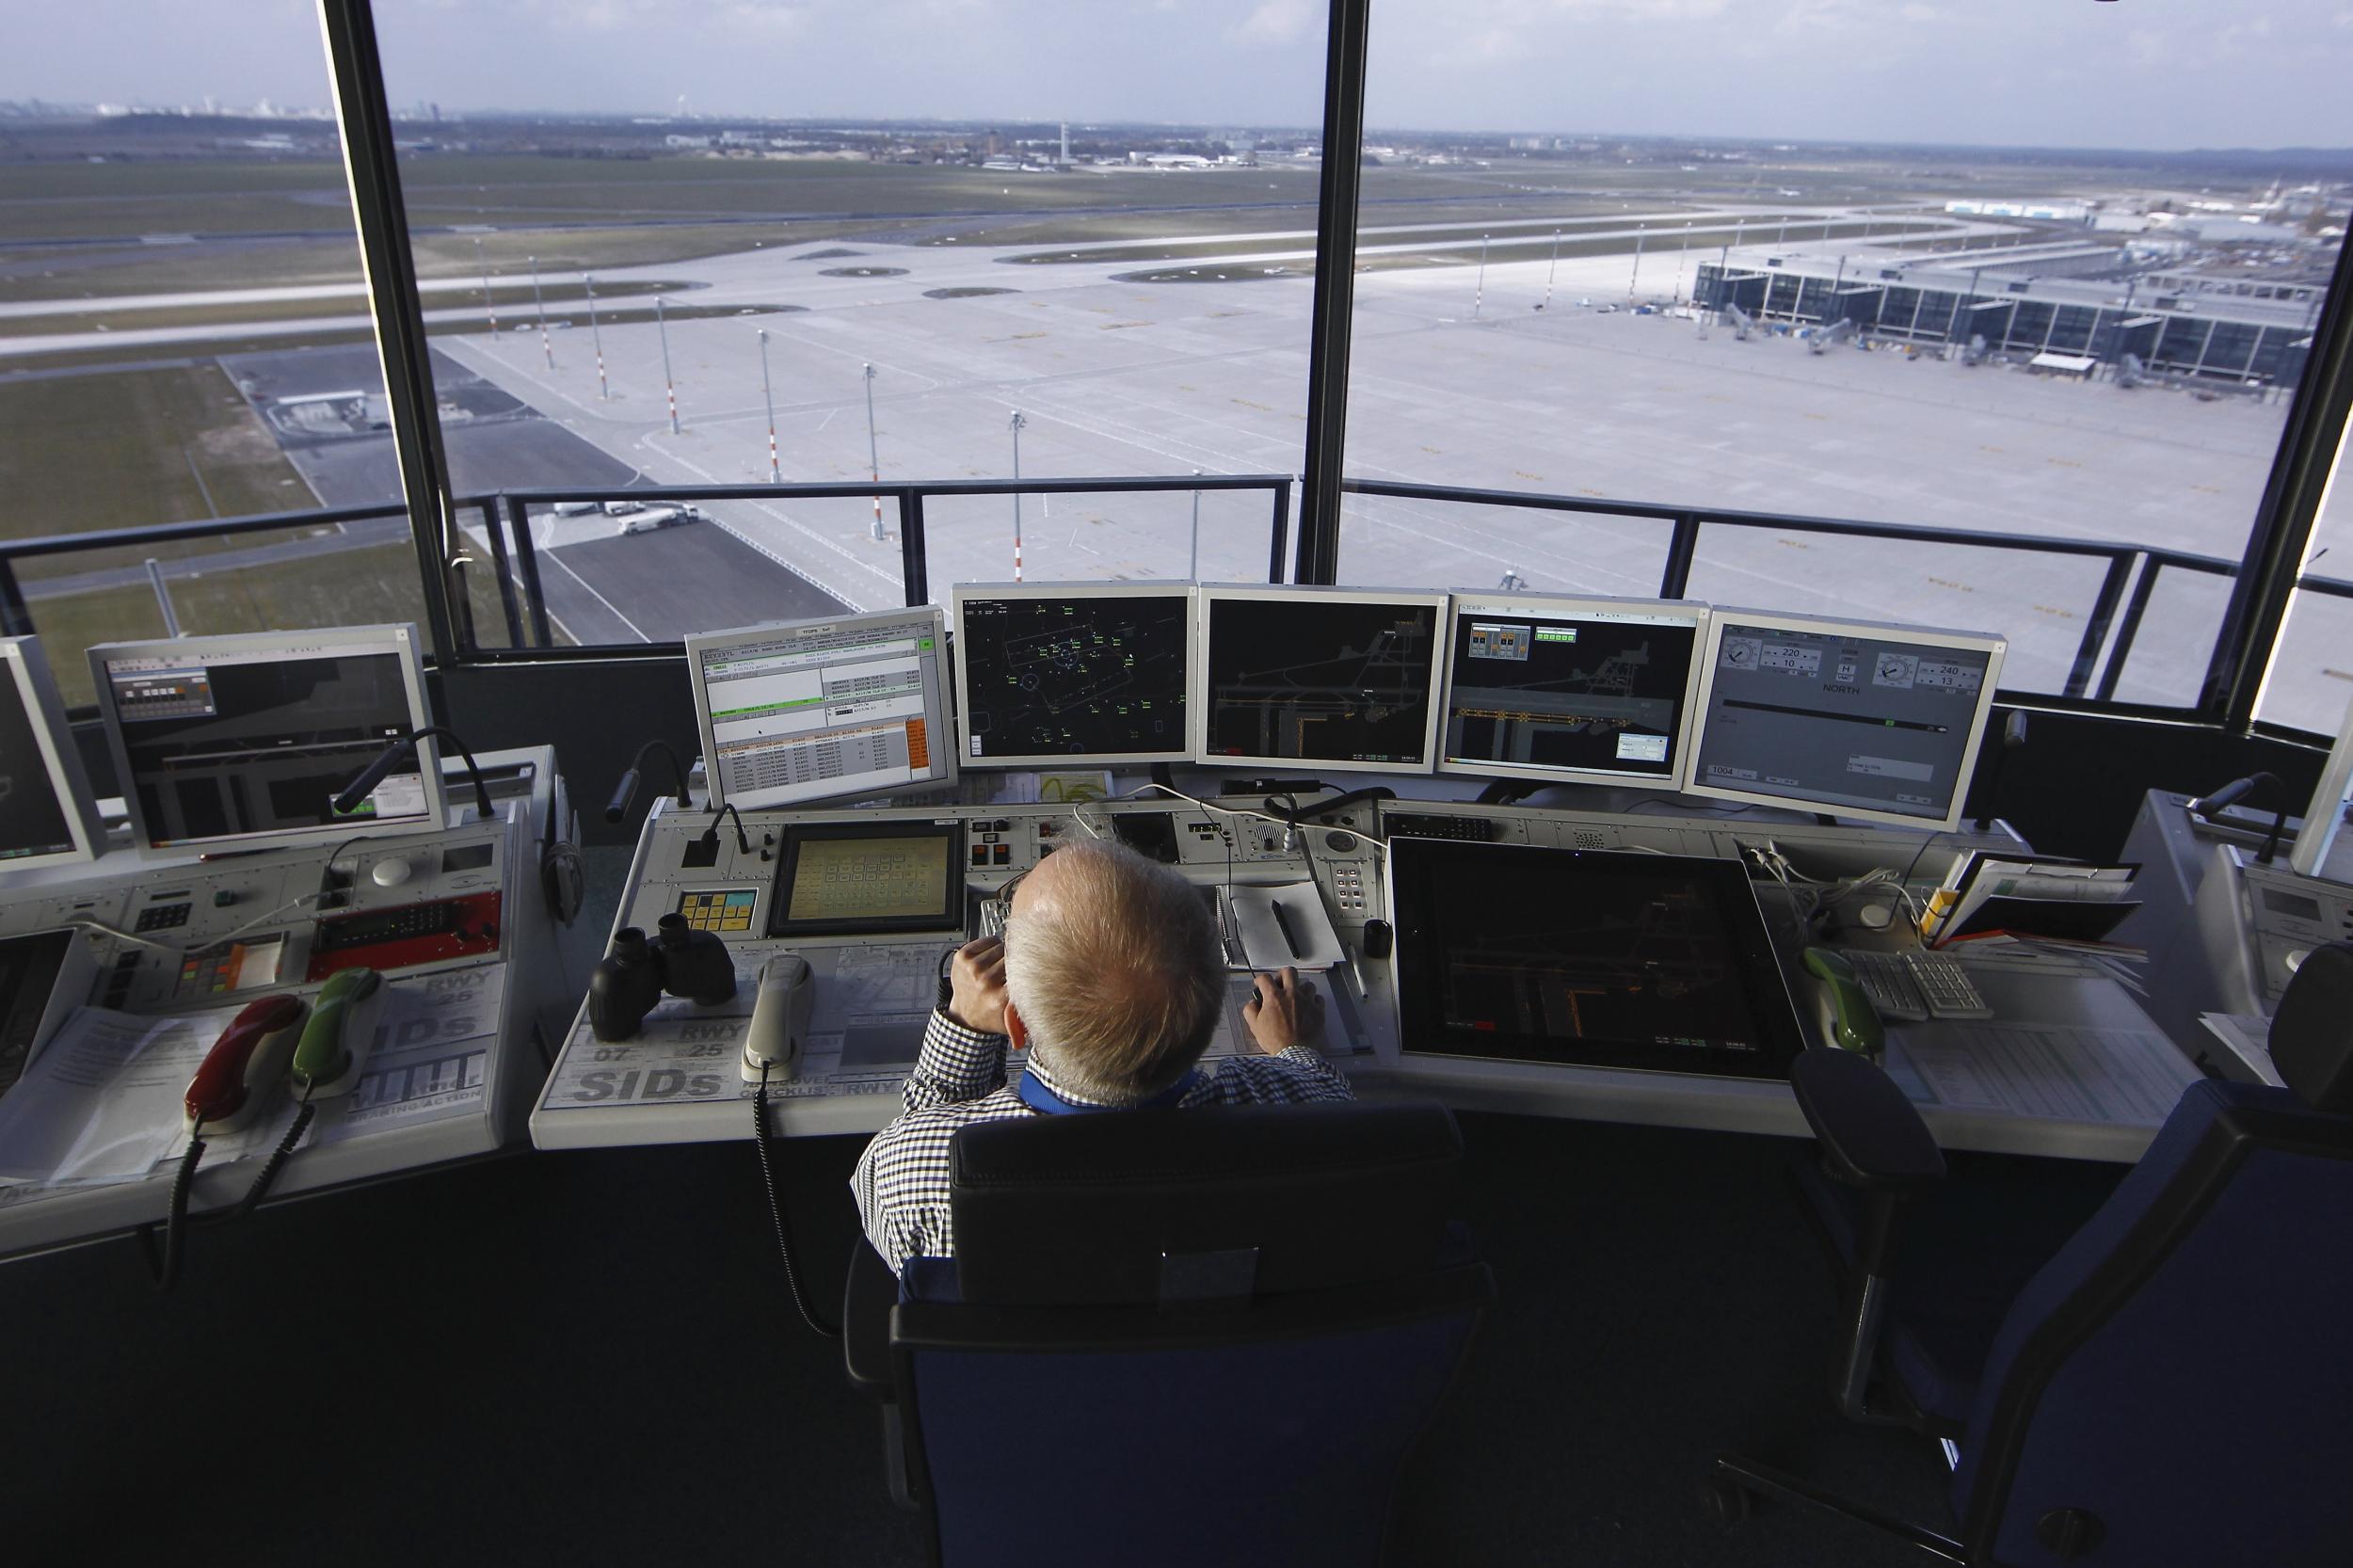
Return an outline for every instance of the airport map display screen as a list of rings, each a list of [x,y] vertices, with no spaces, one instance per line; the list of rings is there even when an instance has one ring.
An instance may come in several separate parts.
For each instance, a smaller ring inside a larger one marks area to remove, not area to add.
[[[960,929],[963,914],[963,881],[958,866],[959,824],[952,822],[830,823],[788,825],[781,849],[771,934],[777,936],[841,933]]]
[[[1186,700],[1193,607],[1190,593],[1041,596],[957,592],[957,648],[967,762],[990,766],[1078,760],[1144,760],[1188,755]]]
[[[1949,824],[1960,808],[1972,740],[1991,694],[1992,648],[1939,646],[1906,640],[1901,632],[1809,631],[1728,621],[1721,625],[1691,781],[1694,787],[1742,796]]]
[[[1695,608],[1546,608],[1536,601],[1483,600],[1465,596],[1455,602],[1441,760],[1449,766],[1485,773],[1672,783],[1678,777],[1692,664],[1705,613]]]
[[[712,804],[733,803],[741,809],[803,804],[834,797],[867,795],[953,779],[939,611],[919,608],[688,637],[686,647]]]
[[[329,633],[314,644],[273,648],[208,648],[193,640],[183,653],[146,644],[138,655],[93,655],[110,723],[119,734],[124,784],[148,845],[184,846],[362,824],[430,824],[439,812],[439,789],[430,789],[412,750],[351,813],[336,813],[331,800],[397,739],[428,721],[411,696],[407,656],[396,646],[336,644]]]
[[[18,667],[10,661],[0,664],[0,869],[14,860],[71,853],[76,847],[56,780],[51,776],[35,727],[38,721],[16,677]]]
[[[1230,758],[1322,761],[1428,771],[1439,611],[1432,602],[1355,602],[1309,595],[1277,598],[1216,597],[1206,590],[1206,762]]]
[[[1401,1042],[1408,1054],[1431,1054],[1779,1080],[1804,1041],[1760,911],[1739,863],[1705,858],[1400,838],[1392,843]]]

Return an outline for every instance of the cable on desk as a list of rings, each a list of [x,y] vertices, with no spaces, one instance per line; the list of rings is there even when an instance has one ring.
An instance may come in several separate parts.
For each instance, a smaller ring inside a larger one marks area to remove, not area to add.
[[[230,1217],[239,1220],[249,1214],[264,1198],[281,1168],[315,1115],[316,1108],[310,1098],[310,1091],[305,1089],[295,1119]]]
[[[805,1296],[792,1247],[791,1238],[771,1160],[767,1112],[767,1083],[770,1065],[763,1061],[760,1079],[753,1099],[755,1142],[776,1236],[791,1297],[804,1322],[822,1338],[840,1339],[841,1328],[825,1324],[812,1311]]]
[[[151,1227],[142,1227],[140,1234],[146,1251],[153,1287],[159,1293],[171,1291],[179,1275],[183,1257],[188,1208],[194,1176],[208,1144],[200,1136],[201,1120],[198,1121],[179,1165],[171,1188],[161,1257],[154,1255]]]

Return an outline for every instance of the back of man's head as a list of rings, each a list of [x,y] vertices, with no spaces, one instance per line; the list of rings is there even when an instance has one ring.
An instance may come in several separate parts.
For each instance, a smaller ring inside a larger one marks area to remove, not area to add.
[[[1176,872],[1112,841],[1069,842],[1031,874],[1005,931],[1006,988],[1033,1052],[1063,1088],[1095,1102],[1128,1105],[1176,1084],[1206,1049],[1225,995],[1225,970],[1213,918],[1193,887]]]

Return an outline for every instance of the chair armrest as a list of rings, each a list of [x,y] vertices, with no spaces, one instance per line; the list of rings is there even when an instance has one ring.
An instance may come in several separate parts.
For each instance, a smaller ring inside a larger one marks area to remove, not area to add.
[[[877,1404],[894,1404],[896,1389],[889,1342],[890,1314],[899,1300],[899,1282],[877,1253],[862,1240],[855,1245],[845,1286],[841,1324],[845,1370],[852,1389]]]
[[[1845,1050],[1818,1048],[1802,1051],[1791,1066],[1791,1083],[1801,1109],[1823,1149],[1826,1169],[1837,1180],[1868,1192],[1899,1194],[1935,1184],[1946,1173],[1943,1156],[1917,1110],[1882,1070],[1863,1057]]]

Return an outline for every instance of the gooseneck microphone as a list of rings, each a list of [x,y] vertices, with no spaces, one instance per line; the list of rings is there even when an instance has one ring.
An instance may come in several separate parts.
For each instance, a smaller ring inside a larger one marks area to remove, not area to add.
[[[497,815],[483,776],[469,748],[456,733],[442,726],[427,726],[396,737],[330,804],[338,815],[349,815],[377,788],[400,758],[425,737],[437,737],[447,742],[463,758],[476,794],[479,814],[486,822]]]
[[[624,820],[637,790],[642,766],[649,753],[659,751],[669,760],[677,784],[677,799],[680,809],[693,809],[693,804],[688,786],[686,771],[675,750],[660,740],[650,740],[639,747],[629,767],[620,776],[605,809],[605,819],[608,824],[619,824]]]
[[[2187,803],[2185,809],[2189,814],[2212,821],[2222,811],[2247,798],[2261,785],[2268,784],[2276,791],[2283,791],[2282,781],[2271,773],[2259,771],[2225,784],[2210,793]],[[2275,811],[2272,825],[2258,854],[2258,863],[2267,865],[2273,862],[2283,833],[2286,810],[2283,806]]]

